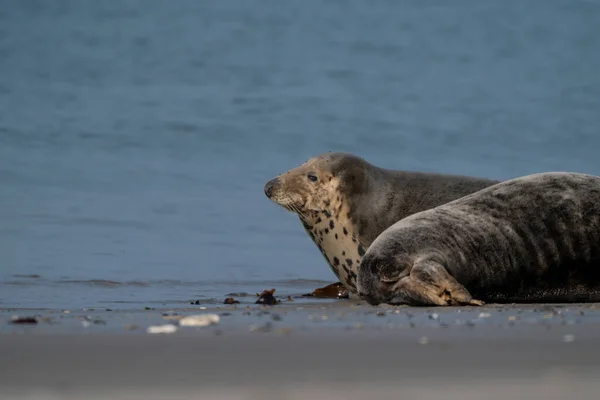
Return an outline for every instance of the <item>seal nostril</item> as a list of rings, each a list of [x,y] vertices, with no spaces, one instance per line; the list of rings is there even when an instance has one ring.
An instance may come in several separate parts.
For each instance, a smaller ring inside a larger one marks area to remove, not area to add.
[[[378,301],[374,298],[368,294],[363,292],[359,292],[359,296],[369,304],[375,306],[379,304],[379,301]]]
[[[275,184],[277,183],[277,178],[274,179],[266,183],[264,189],[266,196],[270,198],[272,196]]]
[[[265,193],[267,197],[271,197],[273,189],[273,187],[269,185],[265,186]]]

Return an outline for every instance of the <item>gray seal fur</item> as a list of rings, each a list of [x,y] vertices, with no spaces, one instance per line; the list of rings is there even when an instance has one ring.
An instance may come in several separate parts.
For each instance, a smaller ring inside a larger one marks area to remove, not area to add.
[[[502,182],[441,206],[412,215],[392,225],[373,242],[364,257],[358,273],[358,295],[374,306],[381,303],[417,305],[479,305],[485,302],[584,302],[600,300],[600,177],[585,174],[561,172],[550,172],[530,175]]]
[[[356,294],[356,275],[363,256],[370,245],[380,233],[397,221],[411,214],[443,204],[497,183],[495,180],[445,174],[392,170],[378,167],[353,154],[337,152],[330,152],[312,158],[301,165],[267,182],[264,189],[268,198],[288,210],[297,213],[306,231],[318,247],[333,271],[350,293]]]

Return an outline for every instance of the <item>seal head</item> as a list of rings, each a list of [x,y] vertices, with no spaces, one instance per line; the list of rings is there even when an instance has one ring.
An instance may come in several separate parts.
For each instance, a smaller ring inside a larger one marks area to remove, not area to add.
[[[358,157],[345,153],[328,153],[316,157],[266,183],[264,190],[267,197],[284,208],[297,214],[310,237],[316,244],[338,278],[348,287],[354,289],[356,276],[354,265],[360,264],[360,259],[365,253],[366,247],[360,242],[356,226],[351,219],[352,205],[348,197],[357,196],[365,189],[365,161]]]

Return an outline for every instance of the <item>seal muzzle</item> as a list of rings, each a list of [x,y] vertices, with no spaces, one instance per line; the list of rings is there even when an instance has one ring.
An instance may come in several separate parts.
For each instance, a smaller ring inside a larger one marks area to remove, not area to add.
[[[265,195],[269,198],[271,198],[275,185],[276,185],[279,183],[279,179],[277,178],[275,178],[266,183],[264,189]]]

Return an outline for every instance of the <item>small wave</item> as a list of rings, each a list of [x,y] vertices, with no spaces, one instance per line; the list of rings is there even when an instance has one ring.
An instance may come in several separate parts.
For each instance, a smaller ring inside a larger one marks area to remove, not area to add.
[[[88,280],[61,280],[57,282],[63,284],[81,284],[95,286],[107,287],[128,286],[135,286],[142,287],[149,286],[149,284],[145,282],[137,281],[130,281],[122,282],[109,280],[99,279],[92,279]]]
[[[227,297],[241,297],[239,298],[246,297],[256,297],[256,294],[253,294],[245,292],[233,292],[225,295]]]

